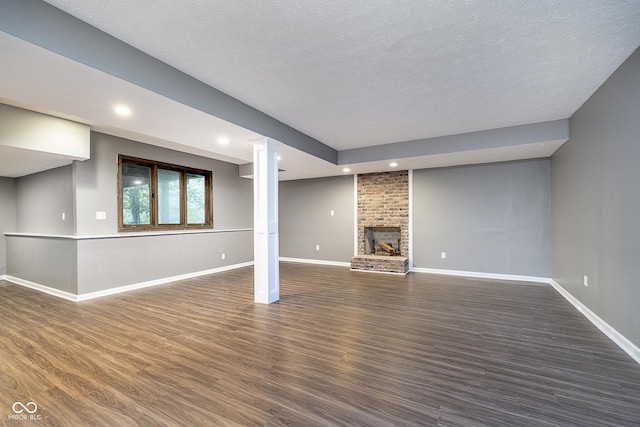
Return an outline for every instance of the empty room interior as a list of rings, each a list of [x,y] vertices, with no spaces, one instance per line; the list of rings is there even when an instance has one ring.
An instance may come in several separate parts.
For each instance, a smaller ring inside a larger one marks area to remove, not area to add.
[[[640,0],[396,2],[319,1],[203,2],[64,0],[0,0],[0,425],[15,426],[639,426],[640,417]]]

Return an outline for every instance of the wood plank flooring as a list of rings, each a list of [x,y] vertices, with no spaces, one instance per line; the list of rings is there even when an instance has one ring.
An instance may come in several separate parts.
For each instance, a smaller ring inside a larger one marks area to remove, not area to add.
[[[415,274],[404,277],[350,271],[346,268],[283,263],[281,267],[281,301],[268,306],[253,303],[253,269],[246,268],[75,304],[0,280],[0,425],[17,426],[439,426],[640,426],[640,366],[611,342],[549,286]],[[37,403],[36,420],[12,419],[14,402]]]

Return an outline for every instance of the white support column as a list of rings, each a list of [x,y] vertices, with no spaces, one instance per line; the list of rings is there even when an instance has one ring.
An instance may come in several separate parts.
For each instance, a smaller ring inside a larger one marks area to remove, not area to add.
[[[413,252],[414,254],[413,245],[413,234],[414,230],[413,207],[413,169],[408,169],[408,198],[409,196],[408,205],[408,213],[409,217],[408,226],[408,235],[409,241],[408,250],[408,254],[404,255],[408,258],[408,267],[409,271],[413,271]]]
[[[264,138],[254,143],[253,181],[254,185],[254,302],[269,304],[279,300],[279,240],[278,217],[278,162],[277,158],[278,150],[281,143],[270,138]]]
[[[354,188],[353,212],[354,224],[354,228],[353,232],[354,236],[354,248],[353,256],[358,256],[359,233],[358,212],[358,174],[354,174],[354,184],[353,182]]]

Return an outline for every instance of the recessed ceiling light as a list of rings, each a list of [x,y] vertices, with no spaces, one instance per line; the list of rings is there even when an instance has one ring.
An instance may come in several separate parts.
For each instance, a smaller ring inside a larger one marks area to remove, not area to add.
[[[346,168],[343,168],[343,172],[346,173],[350,172],[352,170],[348,167],[344,167]]]
[[[227,145],[229,143],[229,139],[226,137],[221,137],[218,139],[218,143],[221,145]]]
[[[114,111],[117,115],[124,116],[129,116],[131,113],[131,109],[128,107],[123,105],[119,105],[115,107],[114,106]]]
[[[396,162],[391,162],[390,165],[390,167],[397,167],[398,165],[398,163]]]

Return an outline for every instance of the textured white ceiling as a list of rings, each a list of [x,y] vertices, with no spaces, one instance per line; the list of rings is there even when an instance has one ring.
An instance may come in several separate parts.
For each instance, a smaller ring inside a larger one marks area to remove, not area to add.
[[[545,121],[569,117],[640,44],[640,0],[483,0],[449,1],[326,0],[307,3],[295,0],[252,1],[96,0],[46,0],[53,5],[338,150]]]

